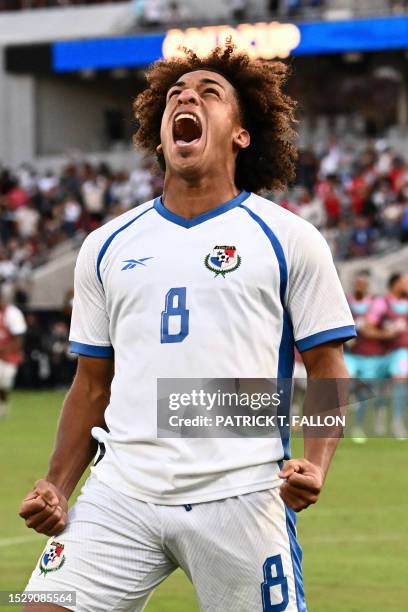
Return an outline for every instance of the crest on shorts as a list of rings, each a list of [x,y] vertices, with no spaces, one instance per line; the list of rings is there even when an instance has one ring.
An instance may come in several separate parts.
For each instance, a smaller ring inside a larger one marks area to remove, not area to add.
[[[61,568],[65,561],[65,556],[63,553],[64,549],[64,545],[56,541],[52,541],[47,547],[42,557],[41,558],[39,567],[41,574],[47,575],[47,573],[55,571]]]
[[[216,276],[220,275],[225,277],[225,274],[235,270],[241,265],[241,258],[237,253],[235,246],[220,245],[214,247],[211,253],[207,254],[204,261],[206,268],[214,272]]]

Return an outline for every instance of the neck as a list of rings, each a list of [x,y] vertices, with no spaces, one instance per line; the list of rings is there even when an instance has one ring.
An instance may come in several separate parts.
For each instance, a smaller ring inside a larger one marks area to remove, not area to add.
[[[187,219],[191,219],[212,209],[232,199],[238,195],[240,191],[236,186],[231,176],[215,177],[202,177],[197,180],[189,181],[179,176],[166,172],[164,184],[163,199],[166,208],[172,212]]]

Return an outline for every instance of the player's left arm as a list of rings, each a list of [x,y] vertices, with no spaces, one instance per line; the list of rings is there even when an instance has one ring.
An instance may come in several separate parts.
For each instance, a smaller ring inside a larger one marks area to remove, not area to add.
[[[285,481],[280,490],[280,495],[287,505],[297,512],[318,501],[329,467],[339,441],[340,431],[331,431],[330,437],[311,437],[305,434],[304,441],[304,457],[287,461],[279,474]],[[323,344],[306,351],[302,355],[309,381],[317,382],[317,390],[319,394],[320,381],[327,380],[327,388],[339,381],[339,394],[335,393],[336,398],[341,398],[343,387],[341,381],[348,378],[348,374],[343,357],[342,341],[334,341],[329,343]],[[312,395],[311,401],[307,401],[308,388],[303,409],[305,417],[316,413],[316,385]],[[336,412],[340,409],[338,405],[323,407],[323,409],[332,409]],[[338,402],[333,397],[334,403]]]
[[[354,322],[327,243],[317,229],[305,223],[297,231],[293,231],[287,245],[288,284],[286,298],[286,307],[292,324],[295,343],[303,358],[308,377],[308,384],[303,409],[304,415],[342,416],[340,409],[347,403],[347,398],[340,397],[347,392],[348,374],[343,358],[342,344],[356,335]],[[315,430],[308,427],[304,431],[304,458],[287,461],[280,475],[285,480],[281,488],[281,496],[293,510],[300,511],[318,500],[332,458],[342,432],[340,428],[324,429],[320,427]]]

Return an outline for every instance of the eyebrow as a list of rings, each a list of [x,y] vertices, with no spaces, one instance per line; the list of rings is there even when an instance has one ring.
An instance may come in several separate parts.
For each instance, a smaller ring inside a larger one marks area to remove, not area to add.
[[[200,79],[200,84],[214,84],[225,90],[224,86],[215,80],[207,77],[205,78]],[[174,87],[182,87],[186,85],[185,81],[181,80],[172,85],[170,88],[171,89]]]

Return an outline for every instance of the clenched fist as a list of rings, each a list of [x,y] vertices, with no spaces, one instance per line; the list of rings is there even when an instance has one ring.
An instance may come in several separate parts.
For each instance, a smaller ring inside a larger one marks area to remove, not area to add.
[[[45,480],[38,480],[35,484],[34,489],[25,498],[22,503],[19,512],[19,516],[25,519],[26,526],[33,529],[39,533],[51,536],[57,535],[65,528],[67,520],[68,505],[66,497],[52,484]]]
[[[317,466],[306,459],[294,459],[286,461],[284,467],[277,475],[286,481],[280,486],[280,495],[286,505],[296,512],[298,512],[317,502],[323,485],[324,479],[322,470]]]

